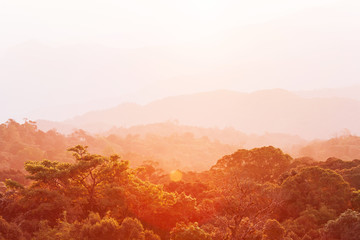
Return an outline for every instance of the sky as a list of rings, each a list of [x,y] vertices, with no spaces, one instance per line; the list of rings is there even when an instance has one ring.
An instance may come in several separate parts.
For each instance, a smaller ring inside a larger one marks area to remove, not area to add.
[[[306,90],[359,85],[360,33],[360,3],[355,0],[304,0],[300,1],[278,0],[227,1],[213,0],[187,0],[177,1],[167,0],[99,1],[67,0],[59,1],[37,0],[0,1],[0,108],[0,123],[10,118],[20,119],[26,117],[33,119],[42,118],[61,120],[86,111],[116,105],[126,101],[145,103],[165,96],[221,89],[241,91],[253,91],[270,88],[282,88],[290,90]]]
[[[330,0],[309,0],[297,1],[279,0],[269,1],[263,0],[241,1],[199,0],[195,1],[189,0],[176,1],[162,0],[149,1],[145,0],[123,1],[116,0],[112,1],[72,0],[55,1],[39,0],[30,1],[22,0],[14,0],[10,1],[1,1],[0,18],[3,36],[0,41],[2,48],[34,39],[47,43],[57,45],[78,43],[79,44],[102,44],[121,48],[149,46],[198,41],[203,39],[243,25],[254,24],[268,21],[306,9],[322,6],[330,6],[338,1]]]

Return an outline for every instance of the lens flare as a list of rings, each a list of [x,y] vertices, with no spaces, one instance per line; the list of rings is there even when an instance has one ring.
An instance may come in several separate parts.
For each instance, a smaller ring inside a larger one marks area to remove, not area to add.
[[[182,178],[182,172],[178,170],[175,170],[171,171],[169,176],[170,176],[171,181],[177,182],[181,180]]]

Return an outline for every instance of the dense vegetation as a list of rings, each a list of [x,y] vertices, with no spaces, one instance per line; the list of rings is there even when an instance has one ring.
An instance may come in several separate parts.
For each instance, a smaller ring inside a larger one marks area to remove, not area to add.
[[[250,149],[240,149],[222,157],[207,170],[199,172],[183,171],[173,171],[169,173],[161,170],[155,161],[145,161],[134,166],[123,156],[113,154],[114,149],[108,149],[108,154],[103,154],[109,143],[120,140],[90,136],[83,132],[79,131],[70,136],[64,136],[52,131],[45,133],[36,129],[36,125],[30,121],[20,124],[10,121],[0,127],[0,158],[1,164],[0,181],[4,182],[0,197],[0,239],[64,240],[103,239],[115,240],[132,239],[152,240],[159,239],[185,240],[220,239],[272,240],[281,239],[358,239],[360,226],[360,160],[344,161],[337,158],[330,158],[322,163],[307,157],[295,159],[272,146]],[[101,154],[94,154],[89,149],[100,150]],[[189,141],[197,138],[188,136]],[[132,147],[129,141],[127,147]]]
[[[49,159],[59,161],[73,161],[71,155],[65,149],[79,144],[88,146],[94,152],[107,156],[109,156],[115,153],[130,161],[131,166],[139,166],[144,161],[150,161],[157,162],[162,169],[168,172],[174,169],[189,170],[199,171],[208,169],[211,165],[215,164],[217,159],[236,150],[236,146],[222,143],[203,136],[195,136],[191,132],[172,133],[166,136],[153,134],[150,133],[143,136],[131,133],[124,135],[119,135],[112,133],[104,135],[95,136],[88,134],[82,130],[78,130],[67,136],[61,134],[53,130],[45,132],[38,130],[35,122],[27,121],[23,124],[19,124],[13,120],[10,120],[5,123],[0,125],[0,169],[23,169],[24,162],[30,160]]]
[[[322,161],[326,160],[330,156],[340,158],[344,160],[351,160],[355,158],[360,158],[360,137],[352,135],[346,132],[344,135],[333,138],[328,140],[322,141],[314,141],[299,149],[299,154],[303,156],[310,156],[315,159]]]

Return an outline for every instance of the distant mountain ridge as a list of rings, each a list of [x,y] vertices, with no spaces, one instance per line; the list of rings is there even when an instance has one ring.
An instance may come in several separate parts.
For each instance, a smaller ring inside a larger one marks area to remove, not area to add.
[[[116,107],[99,111],[92,111],[62,122],[48,122],[39,120],[38,124],[41,129],[46,130],[52,128],[62,129],[79,128],[92,132],[106,131],[112,127],[130,126],[175,120],[182,124],[193,126],[210,127],[233,127],[245,133],[251,133],[262,134],[266,132],[291,134],[310,139],[317,138],[328,138],[345,128],[356,134],[360,134],[360,101],[342,98],[310,98],[302,97],[297,94],[281,89],[273,89],[247,93],[223,90],[193,94],[169,97],[143,105],[128,103],[121,104]]]
[[[356,85],[354,86],[339,88],[331,88],[319,89],[303,91],[296,91],[295,93],[303,97],[308,97],[312,98],[316,97],[325,98],[333,97],[344,98],[352,99],[360,101],[360,85]]]

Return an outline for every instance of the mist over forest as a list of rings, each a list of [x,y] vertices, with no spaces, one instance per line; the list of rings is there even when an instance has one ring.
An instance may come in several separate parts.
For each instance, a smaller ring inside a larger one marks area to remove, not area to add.
[[[309,92],[292,92],[280,89],[272,89],[249,93],[222,90],[169,97],[143,105],[132,103],[122,103],[116,107],[86,112],[63,121],[37,120],[24,119],[21,123],[11,118],[0,125],[0,239],[19,240],[129,239],[150,240],[169,239],[173,240],[234,239],[268,240],[273,239],[356,239],[360,221],[360,138],[357,134],[360,102],[353,96],[342,97],[344,89]]]
[[[250,1],[190,0],[75,1],[13,0],[0,3],[0,240],[360,240],[360,228],[360,2],[356,0],[254,0]]]
[[[130,127],[135,125],[159,123],[169,121],[174,121],[184,125],[223,129],[229,127],[234,128],[247,134],[279,133],[283,134],[296,135],[307,140],[311,140],[316,138],[325,139],[333,137],[346,129],[354,134],[360,134],[360,128],[358,124],[360,120],[360,101],[349,97],[304,97],[299,94],[280,89],[272,89],[249,93],[221,90],[187,95],[173,96],[151,102],[145,105],[141,105],[133,103],[124,103],[112,108],[92,111],[61,121],[37,120],[40,129],[47,130],[54,128],[63,133],[69,133],[74,129],[83,129],[89,132],[98,133],[106,131],[113,127]],[[303,92],[303,96],[312,94]],[[341,89],[337,93],[341,95]]]
[[[0,189],[1,238],[6,239],[72,239],[227,239],[309,239],[351,239],[360,220],[359,214],[360,138],[345,128],[330,139],[305,140],[297,135],[281,133],[247,134],[232,127],[223,128],[182,125],[177,120],[137,125],[129,127],[114,127],[94,134],[78,128],[63,134],[56,129],[62,123],[44,122],[54,128],[46,131],[40,129],[36,121],[26,120],[21,124],[10,118],[0,126]],[[106,116],[107,109],[101,113],[93,112],[77,118],[83,119],[87,116]],[[350,226],[347,221],[354,221]]]

